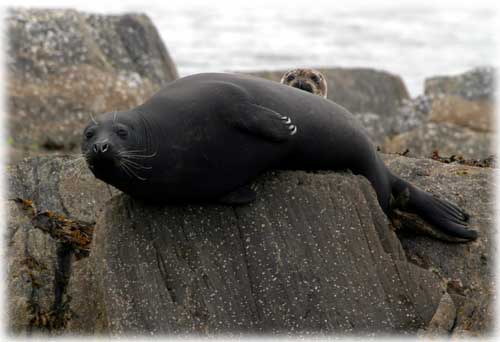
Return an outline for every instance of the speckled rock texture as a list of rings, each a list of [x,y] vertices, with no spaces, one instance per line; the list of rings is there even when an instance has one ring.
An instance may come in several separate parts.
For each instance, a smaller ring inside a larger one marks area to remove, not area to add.
[[[148,17],[137,14],[110,16],[87,14],[71,10],[16,9],[8,12],[6,26],[8,32],[7,71],[7,95],[9,131],[9,144],[18,150],[13,156],[19,160],[22,155],[19,151],[27,151],[72,149],[79,146],[81,131],[91,116],[110,111],[128,109],[145,101],[164,84],[178,77],[176,68],[156,29]]]
[[[92,280],[93,274],[88,268],[87,258],[77,255],[68,243],[59,237],[53,236],[36,225],[29,208],[12,200],[19,199],[32,202],[38,211],[49,211],[57,215],[63,215],[72,220],[95,224],[96,214],[117,191],[96,180],[83,164],[67,157],[38,157],[27,159],[16,165],[7,167],[8,186],[7,201],[3,201],[9,214],[6,236],[7,244],[7,265],[9,330],[18,334],[55,333],[59,331],[92,333],[99,326]],[[60,279],[68,279],[69,283],[65,285],[61,284]]]
[[[390,169],[402,177],[423,189],[459,205],[471,215],[471,226],[479,230],[480,238],[476,241],[464,244],[443,243],[427,236],[417,235],[413,231],[403,230],[397,232],[408,259],[412,262],[437,274],[446,282],[448,291],[457,307],[457,318],[453,328],[454,335],[479,335],[492,331],[493,319],[494,278],[493,273],[495,248],[494,241],[494,174],[493,169],[467,166],[456,163],[446,164],[427,159],[404,158],[392,155],[385,155],[384,159]]]
[[[492,268],[492,169],[386,155],[386,161],[392,170],[421,187],[460,205],[471,214],[473,224],[481,233],[479,240],[465,244],[452,244],[417,234],[405,227],[399,227],[396,233],[378,206],[373,190],[365,178],[344,173],[271,172],[258,180],[258,201],[252,205],[234,207],[217,205],[153,206],[138,202],[95,180],[83,165],[66,157],[46,157],[32,158],[8,169],[9,197],[30,200],[40,211],[49,210],[73,220],[93,223],[97,220],[89,257],[78,255],[66,242],[35,225],[22,204],[8,200],[9,220],[7,238],[9,329],[18,334],[128,334],[173,333],[190,332],[206,335],[221,333],[381,333],[414,334],[419,331],[460,336],[483,334],[491,329],[493,288]],[[452,304],[443,295],[445,288],[453,300]],[[57,279],[67,279],[64,287]]]
[[[328,99],[329,99],[341,105],[350,111],[356,113],[364,113],[368,112],[377,114],[384,117],[390,117],[398,114],[398,109],[409,96],[405,85],[399,76],[383,71],[365,68],[331,68],[327,69],[317,68],[326,77],[328,86]],[[286,70],[280,71],[269,71],[255,72],[250,74],[279,82]]]
[[[152,207],[123,196],[114,198],[98,221],[92,254],[110,331],[114,334],[217,333],[388,333],[410,334],[430,322],[443,293],[436,275],[407,262],[399,242],[378,205],[372,188],[364,177],[334,173],[276,172],[264,176],[259,182],[259,195],[256,203],[245,206],[180,206]]]

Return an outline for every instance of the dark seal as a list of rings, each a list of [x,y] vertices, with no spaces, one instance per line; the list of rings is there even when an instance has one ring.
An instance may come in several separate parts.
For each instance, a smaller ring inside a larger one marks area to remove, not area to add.
[[[210,73],[194,75],[177,80],[167,85],[145,103],[129,111],[105,114],[89,124],[84,131],[82,149],[90,169],[96,177],[135,197],[154,202],[191,202],[220,200],[227,203],[246,203],[255,199],[255,192],[248,186],[254,178],[268,169],[337,170],[350,169],[353,173],[365,176],[375,189],[380,205],[386,214],[391,210],[391,199],[405,199],[406,208],[451,236],[467,239],[477,238],[477,231],[468,228],[468,215],[456,206],[421,190],[391,173],[383,162],[361,126],[347,110],[331,101],[298,89],[262,79],[243,75]]]

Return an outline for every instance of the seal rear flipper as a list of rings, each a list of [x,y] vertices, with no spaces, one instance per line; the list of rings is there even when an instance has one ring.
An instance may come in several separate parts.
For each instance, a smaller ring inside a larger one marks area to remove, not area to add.
[[[469,216],[466,212],[455,205],[445,200],[438,198],[431,194],[421,190],[402,180],[397,178],[394,189],[396,199],[402,195],[404,204],[403,210],[407,210],[415,213],[427,222],[444,233],[450,236],[466,240],[475,240],[478,236],[478,232],[472,229],[468,226]]]
[[[251,187],[247,185],[239,188],[227,194],[218,200],[219,203],[229,205],[242,205],[254,202],[256,199],[256,193]]]
[[[243,131],[266,139],[275,142],[285,141],[293,136],[297,133],[298,128],[292,121],[290,117],[279,113],[271,109],[261,105],[245,103],[237,106],[234,109],[229,115],[226,115],[226,120],[234,127]]]

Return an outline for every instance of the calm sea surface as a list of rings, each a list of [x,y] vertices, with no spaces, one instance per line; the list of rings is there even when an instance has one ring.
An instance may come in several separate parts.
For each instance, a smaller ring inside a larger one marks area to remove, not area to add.
[[[177,65],[181,75],[210,71],[225,71],[286,69],[300,66],[323,67],[368,67],[386,70],[401,75],[413,96],[422,93],[423,81],[428,76],[459,73],[473,67],[484,65],[495,65],[496,45],[494,22],[496,15],[494,10],[483,5],[448,8],[430,5],[415,1],[404,6],[398,1],[380,3],[370,2],[361,5],[345,0],[326,2],[269,2],[252,6],[245,0],[246,7],[232,3],[211,1],[197,2],[189,0],[173,5],[166,1],[153,2],[129,0],[117,2],[75,2],[70,5],[80,10],[103,13],[144,12],[152,18]],[[24,6],[34,2],[20,0],[16,6]],[[44,6],[45,1],[36,1],[37,7]]]

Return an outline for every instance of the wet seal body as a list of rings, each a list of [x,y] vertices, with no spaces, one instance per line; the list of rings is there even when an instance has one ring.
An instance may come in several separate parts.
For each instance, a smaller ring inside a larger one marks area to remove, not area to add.
[[[314,69],[306,68],[299,68],[285,72],[281,79],[280,83],[303,90],[322,97],[327,99],[327,83],[326,79],[323,74],[318,71]]]
[[[333,102],[295,88],[251,76],[230,74],[198,74],[177,80],[167,85],[145,103],[129,111],[105,114],[90,123],[84,131],[82,149],[90,169],[96,177],[135,197],[149,201],[170,203],[177,202],[220,201],[236,204],[247,203],[255,199],[255,192],[248,186],[255,177],[268,169],[335,170],[350,169],[353,173],[365,176],[372,183],[383,211],[389,213],[392,199],[405,199],[406,207],[449,235],[465,239],[477,238],[477,232],[467,227],[468,215],[456,206],[421,190],[392,174],[383,162],[361,126],[347,110]]]

